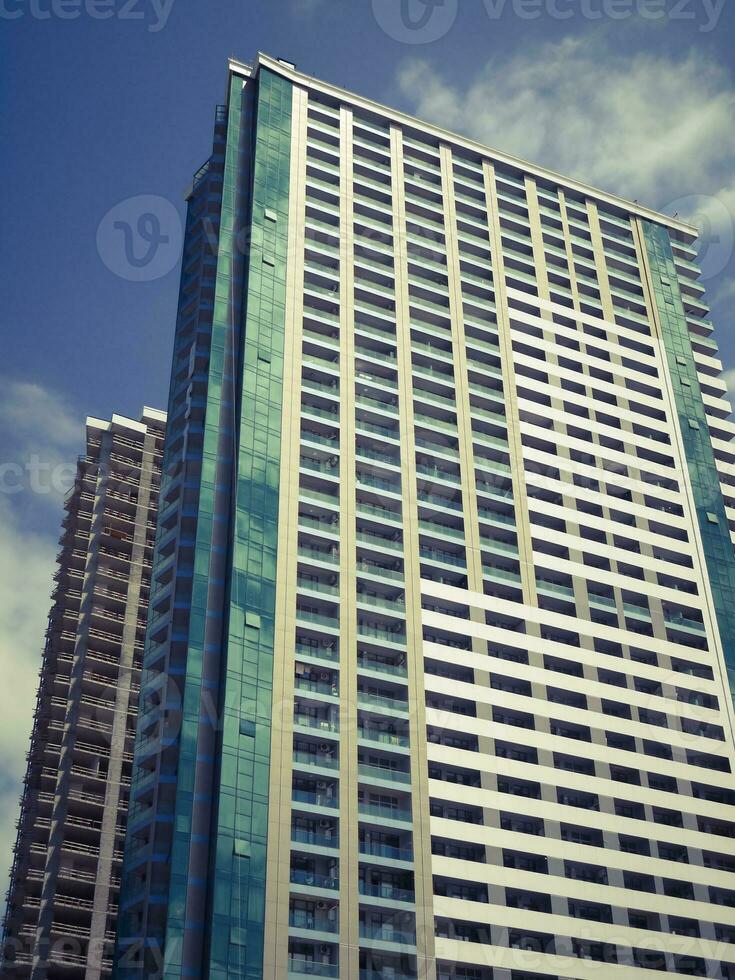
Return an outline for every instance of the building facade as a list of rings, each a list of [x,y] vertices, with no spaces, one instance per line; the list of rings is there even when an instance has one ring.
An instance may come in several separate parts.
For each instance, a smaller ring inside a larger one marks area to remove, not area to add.
[[[66,511],[31,738],[4,929],[3,977],[39,980],[102,980],[111,971],[145,626],[150,590],[150,577],[165,424],[165,414],[146,408],[139,422],[115,415],[110,422],[88,418],[86,454],[79,459],[75,483],[65,502]]]
[[[290,64],[261,55],[252,67],[230,62],[226,105],[217,112],[213,154],[194,180],[189,204],[160,507],[116,951],[115,977],[294,978],[485,980],[652,978],[661,972],[735,978],[735,807],[732,691],[735,500],[731,416],[696,262],[696,233],[687,225],[473,143],[301,74]]]

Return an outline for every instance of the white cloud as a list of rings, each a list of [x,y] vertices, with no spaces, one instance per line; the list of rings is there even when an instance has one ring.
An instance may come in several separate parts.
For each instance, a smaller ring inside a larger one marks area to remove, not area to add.
[[[731,369],[724,371],[722,377],[728,389],[728,394],[731,404],[735,407],[735,369]]]
[[[3,427],[3,460],[0,471],[0,673],[6,682],[0,687],[0,743],[3,749],[3,763],[0,773],[0,894],[4,894],[10,865],[27,750],[52,589],[63,496],[73,482],[76,456],[84,444],[84,422],[57,393],[37,385],[0,378],[0,417]]]
[[[726,69],[696,50],[682,57],[652,53],[625,55],[607,46],[604,33],[543,44],[525,45],[511,55],[493,57],[465,87],[420,60],[405,61],[397,76],[400,90],[416,115],[452,130],[463,132],[495,148],[663,210],[690,195],[720,195],[730,227],[735,213],[735,184],[732,179],[735,147],[726,134],[732,134],[735,122],[735,87]]]
[[[55,544],[53,539],[21,530],[17,524],[7,500],[0,497],[0,553],[3,557],[0,567],[0,665],[4,682],[0,687],[0,739],[3,749],[3,765],[0,774],[0,895],[5,891],[15,837],[15,829],[29,738],[47,617],[54,569]]]
[[[3,428],[4,457],[0,470],[0,494],[10,498],[15,508],[38,513],[39,507],[58,507],[61,499],[73,483],[76,456],[83,446],[84,434],[83,421],[60,395],[37,384],[0,378],[0,416]]]
[[[322,6],[325,0],[291,0],[292,11],[298,16],[308,17],[314,15]]]
[[[41,440],[46,443],[61,447],[72,445],[79,442],[80,436],[79,419],[73,415],[66,401],[57,393],[30,382],[10,381],[6,379],[0,388],[0,409],[5,425],[11,428],[17,437],[34,444]]]
[[[725,278],[720,281],[713,297],[713,305],[723,306],[727,305],[731,307],[735,306],[735,278]],[[731,313],[730,309],[727,313]]]

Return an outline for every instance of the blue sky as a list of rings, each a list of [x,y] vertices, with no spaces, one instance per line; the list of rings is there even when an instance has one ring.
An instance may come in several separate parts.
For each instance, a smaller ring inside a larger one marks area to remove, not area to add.
[[[5,341],[0,373],[0,446],[0,657],[7,682],[0,698],[0,730],[4,747],[0,781],[0,878],[8,862],[65,485],[70,482],[69,462],[83,449],[84,415],[137,414],[143,404],[165,407],[178,278],[176,261],[185,188],[210,149],[214,106],[223,99],[227,56],[249,61],[258,49],[294,61],[302,70],[657,208],[696,218],[705,231],[704,265],[725,366],[735,375],[733,239],[735,232],[735,3],[722,0],[431,0],[211,0],[0,0],[0,64],[5,178],[1,241],[4,284],[0,318]],[[142,233],[129,262],[120,250],[124,225]],[[169,238],[152,263],[135,262],[161,234]],[[158,225],[136,223],[147,212],[155,213]]]

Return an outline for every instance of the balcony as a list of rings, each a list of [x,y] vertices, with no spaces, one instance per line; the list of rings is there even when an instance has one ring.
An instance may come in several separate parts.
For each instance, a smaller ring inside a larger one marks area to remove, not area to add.
[[[398,496],[401,492],[401,485],[400,478],[391,480],[379,477],[358,467],[356,473],[356,479],[359,487],[368,487],[386,491],[394,494]]]
[[[297,589],[304,591],[308,591],[311,593],[335,596],[339,596],[340,592],[339,586],[328,581],[321,579],[314,575],[300,574],[297,577]]]
[[[307,710],[298,704],[294,711],[293,720],[294,726],[328,734],[338,734],[339,730],[338,721],[328,713],[320,712],[316,709]]]
[[[388,747],[402,749],[408,749],[410,743],[408,735],[392,731],[386,731],[368,724],[363,723],[360,719],[358,722],[358,737],[367,742]]]
[[[368,620],[359,615],[357,623],[357,631],[360,636],[375,638],[398,645],[405,645],[405,624],[393,627],[389,627],[381,623],[374,620]]]
[[[413,862],[413,851],[411,846],[403,846],[399,843],[389,843],[384,839],[375,840],[372,834],[367,836],[365,831],[360,831],[359,853],[364,855],[377,857],[392,861]],[[401,839],[398,835],[389,835],[397,841]],[[383,833],[382,838],[389,837]],[[410,844],[410,834],[408,840]]]
[[[312,868],[301,868],[292,866],[290,870],[290,882],[297,885],[324,890],[334,891],[339,889],[339,876],[335,873],[321,873],[316,871]]]
[[[308,976],[339,977],[339,950],[336,942],[330,937],[327,942],[321,942],[315,939],[305,938],[291,938],[288,943],[288,976],[293,978]]]
[[[322,820],[317,821],[311,821],[314,829],[309,826],[292,826],[291,838],[292,842],[312,846],[336,850],[339,846],[339,837],[336,831],[336,825],[332,828],[322,828],[321,825],[326,821]]]
[[[369,521],[366,519],[358,522],[357,531],[357,540],[362,543],[392,550],[403,550],[402,530],[397,525],[394,531],[389,527],[384,529],[389,533],[384,533],[377,528],[384,526],[375,521]]]
[[[383,504],[378,504],[366,501],[360,495],[356,503],[357,509],[360,515],[371,515],[380,517],[385,522],[392,522],[397,529],[401,527],[401,507],[399,503],[394,509],[389,508]]]
[[[358,807],[360,816],[375,818],[382,821],[386,820],[409,823],[412,819],[412,812],[410,808],[398,806],[392,806],[380,803],[368,802],[361,800]]]
[[[336,903],[332,904],[325,901],[315,902],[299,901],[298,903],[293,900],[289,912],[289,926],[300,931],[312,931],[325,934],[336,934],[339,930],[338,907]]]
[[[421,558],[458,568],[465,569],[467,567],[464,555],[456,552],[451,552],[444,550],[421,545],[419,552]]]
[[[321,962],[301,956],[289,956],[288,967],[288,976],[294,979],[305,976],[311,976],[339,978],[339,969],[338,965],[327,962]]]
[[[316,640],[311,641],[303,634],[297,637],[295,649],[296,655],[322,661],[332,662],[339,661],[339,650],[337,645],[333,640],[328,640],[320,642]]]
[[[300,467],[309,472],[316,472],[332,478],[339,479],[339,459],[336,457],[324,458],[320,458],[316,456],[308,456],[302,455],[300,458]]]
[[[402,887],[388,880],[369,881],[361,880],[359,883],[359,893],[364,896],[398,902],[411,903],[415,903],[415,890],[411,887]]]
[[[358,772],[359,776],[369,780],[383,781],[399,783],[410,784],[411,776],[410,772],[378,765],[359,762],[358,767]]]
[[[336,698],[339,694],[339,680],[337,671],[327,670],[315,670],[307,669],[303,664],[296,663],[295,688],[300,691],[322,694]]]
[[[320,547],[310,541],[300,541],[298,548],[298,556],[311,559],[333,565],[339,565],[339,549],[337,544]]]
[[[359,677],[357,696],[361,706],[366,708],[377,707],[382,715],[384,709],[392,713],[397,712],[408,712],[406,688],[404,684],[398,683],[394,684],[386,679],[380,681]]]
[[[686,617],[683,613],[664,609],[664,616],[666,624],[677,629],[681,629],[703,635],[707,631],[703,622]]]
[[[303,607],[297,605],[296,612],[296,617],[298,621],[316,624],[330,628],[338,632],[339,630],[339,616],[327,616],[317,612],[314,607]]]
[[[366,591],[358,585],[358,590],[356,594],[356,600],[358,604],[366,605],[377,608],[386,610],[387,612],[396,614],[402,617],[405,615],[405,598],[403,592],[394,592],[390,595],[380,594],[376,592],[370,592]]]
[[[332,775],[328,780],[316,776],[306,775],[294,775],[292,789],[292,800],[299,803],[303,803],[309,806],[337,808],[339,804],[339,785],[336,775]]]
[[[337,752],[337,743],[324,743],[320,746],[312,749],[301,748],[302,743],[296,743],[299,747],[293,750],[293,761],[295,766],[310,768],[318,768],[334,770],[339,769],[339,760]]]
[[[386,397],[384,401],[367,394],[368,389],[358,389],[356,393],[356,407],[368,410],[376,410],[394,416],[398,416],[398,400],[396,396]]]
[[[359,670],[367,670],[404,678],[408,675],[404,657],[391,657],[364,649],[359,649],[357,659]]]

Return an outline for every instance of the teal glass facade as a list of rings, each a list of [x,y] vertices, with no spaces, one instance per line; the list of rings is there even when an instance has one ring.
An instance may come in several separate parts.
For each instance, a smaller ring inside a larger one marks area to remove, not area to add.
[[[264,69],[255,80],[232,73],[227,107],[218,113],[213,157],[197,176],[190,200],[169,403],[169,424],[161,501],[164,514],[158,532],[120,906],[121,911],[115,967],[116,977],[262,977],[262,961],[275,591],[290,153],[291,84]]]
[[[227,654],[221,689],[224,724],[219,762],[219,790],[214,867],[210,978],[262,977],[272,678],[273,662],[283,368],[290,156],[291,84],[265,70],[260,74],[255,144],[247,302],[239,375],[237,453],[228,608]]]
[[[643,222],[643,230],[658,314],[676,401],[676,405],[712,591],[731,690],[735,698],[735,610],[732,605],[732,597],[735,592],[735,557],[700,385],[668,229],[650,222]]]

